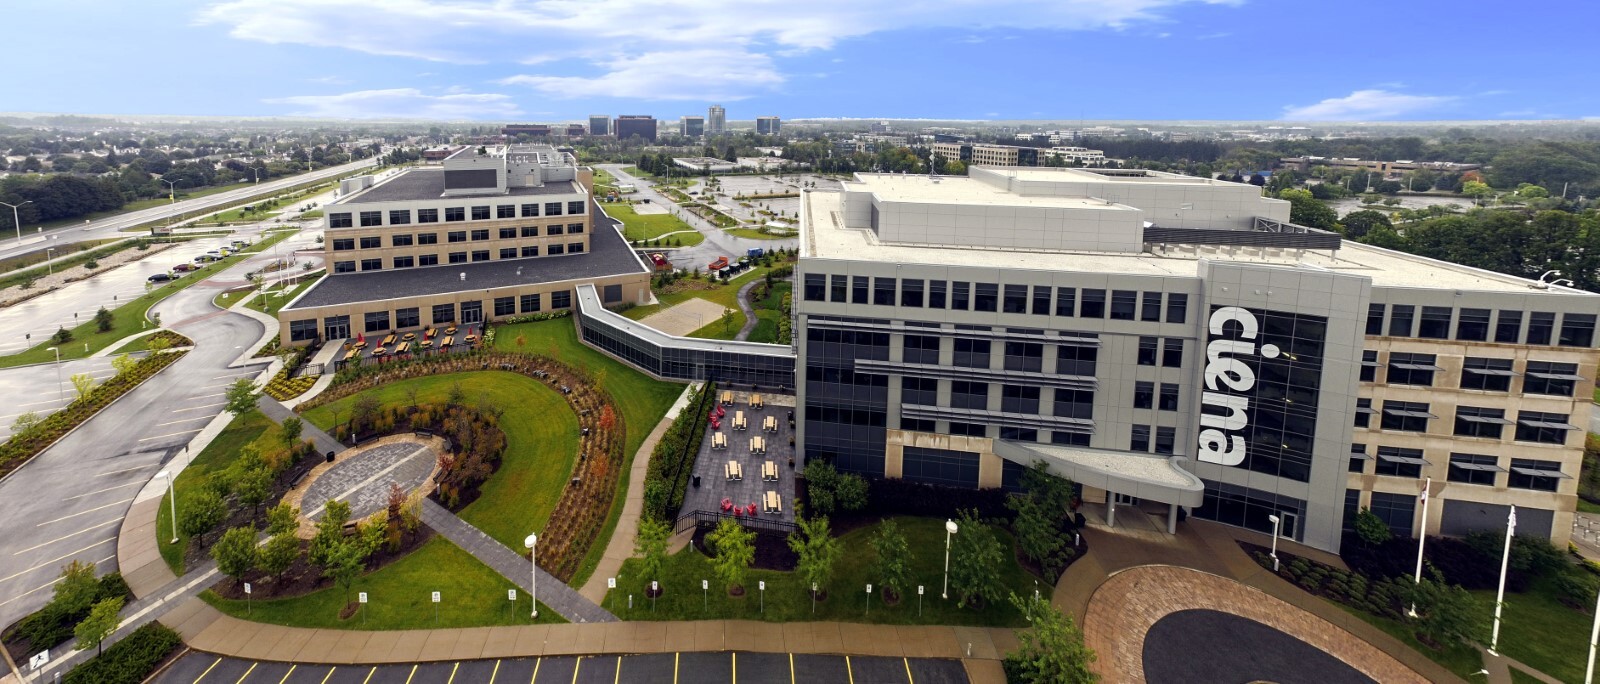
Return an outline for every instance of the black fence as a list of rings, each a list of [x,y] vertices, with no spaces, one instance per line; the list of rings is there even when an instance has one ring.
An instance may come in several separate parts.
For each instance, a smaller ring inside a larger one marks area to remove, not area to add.
[[[681,515],[673,525],[674,535],[692,528],[705,531],[714,530],[725,519],[732,519],[747,529],[760,534],[776,536],[786,536],[799,530],[799,526],[791,522],[745,515],[737,515],[715,511],[698,510]]]

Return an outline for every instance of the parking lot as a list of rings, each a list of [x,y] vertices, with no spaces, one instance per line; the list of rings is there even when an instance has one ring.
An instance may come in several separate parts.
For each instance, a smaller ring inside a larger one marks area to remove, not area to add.
[[[774,174],[755,176],[718,176],[721,186],[717,193],[717,201],[733,217],[742,221],[769,220],[773,217],[757,214],[759,210],[769,210],[794,222],[799,208],[799,198],[754,199],[742,200],[736,199],[736,195],[779,194],[797,193],[809,183],[815,182],[818,189],[837,190],[839,186],[837,181],[814,175],[789,175],[779,176]],[[703,188],[703,180],[700,185],[692,189],[699,190]]]
[[[744,684],[868,684],[958,684],[969,682],[961,662],[953,660],[819,655],[778,653],[698,652],[632,655],[576,656],[382,665],[337,666],[248,661],[190,651],[154,680],[160,684],[232,683],[237,684],[489,684],[508,682],[539,684],[675,684],[679,682],[724,682]]]

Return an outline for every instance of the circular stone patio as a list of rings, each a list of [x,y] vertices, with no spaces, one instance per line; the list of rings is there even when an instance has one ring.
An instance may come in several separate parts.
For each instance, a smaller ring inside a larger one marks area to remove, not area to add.
[[[1249,586],[1200,571],[1171,566],[1141,566],[1115,573],[1096,589],[1089,602],[1083,627],[1088,645],[1099,654],[1095,668],[1107,682],[1150,682],[1154,684],[1200,681],[1334,682],[1338,684],[1376,681],[1388,683],[1428,681],[1396,659],[1332,623]]]
[[[351,520],[361,520],[387,508],[391,484],[397,484],[411,496],[432,491],[438,458],[444,447],[444,441],[437,437],[425,438],[408,434],[390,436],[340,452],[333,463],[319,463],[283,500],[301,509],[302,533],[313,531],[314,522],[320,518],[328,501],[341,500],[351,504]]]

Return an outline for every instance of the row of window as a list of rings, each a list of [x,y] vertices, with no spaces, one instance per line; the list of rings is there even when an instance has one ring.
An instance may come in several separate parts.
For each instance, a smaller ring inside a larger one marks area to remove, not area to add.
[[[482,205],[467,207],[448,207],[443,209],[444,222],[467,221],[469,208],[472,221],[486,220],[539,217],[541,204],[536,203],[525,203],[520,205],[506,204],[494,206]],[[340,212],[328,214],[329,228],[343,228],[354,227],[354,222],[358,220],[360,227],[375,227],[385,225],[383,211]],[[543,216],[580,215],[585,213],[584,207],[585,201],[549,202],[543,204]],[[396,209],[387,212],[387,225],[408,225],[413,223],[413,209]],[[440,221],[440,210],[436,208],[415,210],[415,223],[436,223]]]
[[[389,311],[368,312],[364,314],[363,329],[364,333],[379,333],[420,327],[422,323],[421,308],[407,307]],[[437,326],[460,322],[465,324],[482,322],[483,301],[461,302],[459,313],[455,304],[439,304],[431,307],[431,324]],[[495,298],[492,302],[494,317],[536,313],[543,310],[543,294],[528,294]],[[317,338],[317,322],[314,318],[290,321],[290,341],[309,341]],[[336,316],[324,320],[330,338],[349,336],[349,316]],[[551,309],[571,308],[571,291],[563,290],[550,293],[549,304]]]
[[[1378,362],[1378,351],[1365,350],[1359,379],[1364,382],[1375,382],[1377,368],[1386,367],[1386,384],[1434,387],[1435,373],[1443,369],[1436,365],[1436,356],[1432,354],[1392,352],[1387,365]],[[1524,371],[1523,394],[1570,397],[1574,395],[1576,384],[1584,379],[1577,374],[1578,364],[1538,361],[1526,361]],[[1465,357],[1460,382],[1460,389],[1509,392],[1512,378],[1519,375],[1513,368],[1513,360],[1501,358]]]
[[[1042,387],[1002,384],[1000,410],[1005,413],[1035,415],[1043,415]],[[1055,388],[1051,399],[1051,416],[1092,420],[1094,395],[1092,391]],[[949,408],[989,410],[990,383],[966,381],[950,381]],[[901,403],[907,405],[938,406],[939,379],[901,376]],[[869,384],[855,379],[864,376],[874,382],[887,376],[855,373],[849,379],[843,376],[851,371],[813,366],[807,369],[807,379],[826,382],[849,382],[853,384]]]
[[[1556,312],[1533,312],[1526,317],[1526,331],[1524,336],[1524,312],[1516,310],[1492,310],[1483,308],[1461,308],[1373,303],[1369,305],[1366,334],[1375,336],[1414,337],[1429,339],[1452,339],[1464,341],[1490,341],[1515,344],[1572,346],[1587,348],[1593,346],[1596,318],[1594,314],[1565,313],[1561,317],[1559,335],[1556,334]]]
[[[937,429],[939,421],[901,417],[901,430],[975,437],[989,437],[987,424],[949,421],[945,432],[939,433]],[[1058,431],[1046,431],[1050,444],[1069,446],[1089,446],[1091,437],[1090,433]],[[998,431],[998,438],[1017,441],[1040,442],[1040,431],[1035,429],[1005,426],[1001,426]]]
[[[1004,356],[1003,367],[1007,370],[1031,372],[1042,372],[1046,344],[1041,342],[1005,341],[1003,345]],[[1094,377],[1099,349],[1091,346],[1057,345],[1056,373]],[[993,341],[961,338],[953,338],[951,366],[986,369],[991,367],[990,358],[994,345]],[[942,336],[907,334],[903,336],[902,361],[906,363],[933,365],[940,364]]]
[[[803,295],[806,301],[977,311],[1154,322],[1186,323],[1189,297],[1185,294],[1151,291],[1111,290],[1108,307],[1107,290],[1065,287],[1013,285],[905,278],[806,274]]]
[[[438,254],[395,256],[391,260],[393,269],[434,266],[440,263]],[[447,264],[458,264],[491,261],[491,250],[476,250],[469,252],[454,252],[446,254]],[[502,260],[540,256],[540,248],[536,245],[519,247],[503,248],[498,250],[498,259]],[[586,249],[584,243],[578,242],[565,245],[555,244],[545,246],[545,256],[552,256],[583,253]],[[359,259],[359,271],[383,270],[384,266],[382,258]],[[354,260],[334,261],[334,273],[351,273],[357,271],[358,262]]]
[[[365,236],[358,238],[336,238],[331,241],[333,251],[346,251],[358,249],[378,249],[383,247],[381,236]],[[433,245],[439,243],[439,235],[435,233],[407,234],[392,234],[390,247],[409,247],[415,245]],[[451,243],[461,243],[471,241],[486,241],[491,239],[491,231],[487,229],[467,230],[446,232],[446,242]],[[501,227],[497,232],[498,239],[536,238],[541,236],[540,226]],[[557,236],[567,234],[584,234],[586,224],[580,223],[547,225],[543,228],[542,236]]]
[[[1500,457],[1486,455],[1451,453],[1448,476],[1449,482],[1494,486],[1499,473],[1509,473],[1506,487],[1551,492],[1556,491],[1560,480],[1571,477],[1562,473],[1560,463],[1556,461],[1511,458],[1509,471],[1499,465]],[[1351,444],[1350,473],[1364,473],[1366,460],[1376,460],[1374,474],[1416,479],[1421,477],[1423,467],[1432,465],[1423,456],[1423,451],[1415,449],[1380,446],[1376,449],[1376,458],[1369,454],[1367,444]]]
[[[1159,401],[1158,399],[1156,382],[1136,381],[1134,395],[1134,409],[1148,409],[1157,408],[1162,411],[1177,411],[1179,406],[1180,389],[1178,384],[1171,383],[1159,383]]]
[[[1163,454],[1175,454],[1176,427],[1154,426],[1154,438],[1152,442],[1152,427],[1148,425],[1136,425],[1131,425],[1130,451],[1151,452],[1153,446],[1154,453]]]
[[[1505,418],[1505,411],[1501,409],[1462,406],[1457,408],[1453,434],[1460,436],[1502,439],[1504,426],[1515,425],[1514,441],[1550,444],[1565,444],[1568,432],[1579,429],[1568,422],[1569,415],[1534,411],[1519,411],[1514,422]],[[1428,431],[1429,421],[1438,417],[1431,414],[1429,403],[1385,400],[1381,412],[1373,409],[1371,398],[1359,398],[1353,424],[1362,428],[1371,428],[1371,415],[1381,413],[1380,428],[1387,430],[1424,433]]]

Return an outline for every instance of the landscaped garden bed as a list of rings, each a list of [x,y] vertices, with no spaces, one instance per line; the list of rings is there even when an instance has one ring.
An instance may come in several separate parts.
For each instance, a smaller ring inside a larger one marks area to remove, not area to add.
[[[64,567],[61,577],[52,588],[53,592],[52,600],[39,610],[26,616],[6,628],[0,636],[13,662],[23,662],[39,651],[53,648],[74,638],[74,627],[87,616],[94,604],[107,599],[133,599],[128,587],[119,573],[114,572],[98,578],[94,578],[94,566],[76,562]]]
[[[141,627],[97,656],[77,666],[62,679],[67,684],[139,684],[181,652],[183,644],[180,635],[175,631],[157,622],[151,622]]]

